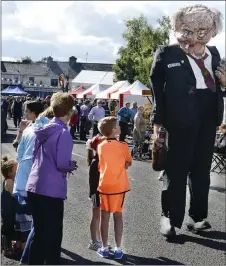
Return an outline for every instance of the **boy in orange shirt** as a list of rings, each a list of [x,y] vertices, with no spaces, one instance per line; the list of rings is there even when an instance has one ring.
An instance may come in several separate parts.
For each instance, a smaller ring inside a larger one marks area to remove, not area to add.
[[[101,228],[102,248],[98,249],[97,254],[105,258],[109,257],[108,236],[109,220],[111,212],[113,213],[114,219],[114,226],[116,247],[114,253],[115,259],[121,259],[123,256],[123,252],[121,247],[121,243],[123,230],[123,225],[122,214],[125,195],[130,189],[128,177],[126,170],[132,163],[132,159],[130,151],[127,144],[116,139],[120,134],[120,128],[116,117],[105,117],[99,121],[98,128],[101,133],[106,139],[100,144],[98,146],[97,152],[99,156],[99,165],[100,177],[98,189],[100,196],[101,224]]]

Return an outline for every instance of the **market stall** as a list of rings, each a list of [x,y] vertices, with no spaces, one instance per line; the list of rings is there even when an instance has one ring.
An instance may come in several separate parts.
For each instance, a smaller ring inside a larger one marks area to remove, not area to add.
[[[110,99],[119,100],[120,102],[120,107],[124,106],[124,102],[128,101],[129,102],[137,102],[139,106],[140,105],[144,105],[142,104],[149,102],[148,97],[144,97],[144,92],[149,91],[151,91],[145,85],[138,80],[131,85],[130,86],[119,89],[117,92],[113,93],[110,95]]]
[[[101,92],[105,90],[107,88],[102,85],[98,84],[95,84],[89,88],[81,93],[77,95],[77,98],[84,99],[88,97],[90,98],[94,98],[96,94]]]
[[[77,86],[82,86],[87,89],[88,88],[96,84],[100,84],[108,88],[113,85],[113,81],[114,73],[112,72],[100,71],[96,71],[82,70],[71,82],[71,87],[74,88],[79,87]]]
[[[117,92],[119,89],[123,89],[131,85],[128,81],[119,81],[117,82],[113,85],[104,91],[102,91],[102,92],[95,95],[95,98],[98,99],[110,99],[110,94]]]
[[[5,90],[1,91],[1,94],[6,95],[15,95],[13,96],[19,95],[17,96],[22,95],[27,95],[28,93],[23,90],[25,89],[21,86],[8,86]]]
[[[86,90],[83,86],[80,86],[80,87],[72,91],[71,93],[74,98],[77,98],[77,94],[78,95],[82,93]]]

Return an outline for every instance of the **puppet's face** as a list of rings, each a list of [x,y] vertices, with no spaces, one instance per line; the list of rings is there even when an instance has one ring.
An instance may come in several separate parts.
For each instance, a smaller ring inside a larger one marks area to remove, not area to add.
[[[180,44],[184,47],[189,48],[187,47],[192,47],[198,43],[203,44],[203,45],[207,44],[214,35],[214,22],[210,15],[207,13],[202,12],[198,13],[193,13],[187,14],[181,17],[178,21],[175,26],[175,36]]]

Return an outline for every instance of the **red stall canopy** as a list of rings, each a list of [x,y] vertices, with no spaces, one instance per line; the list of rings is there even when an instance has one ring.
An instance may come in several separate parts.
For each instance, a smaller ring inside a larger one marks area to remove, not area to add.
[[[77,98],[77,95],[83,93],[86,89],[82,86],[80,86],[80,87],[71,92],[72,96],[76,98]]]

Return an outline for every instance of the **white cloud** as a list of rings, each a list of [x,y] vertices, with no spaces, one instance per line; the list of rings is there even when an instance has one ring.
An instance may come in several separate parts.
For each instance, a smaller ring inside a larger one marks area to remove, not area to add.
[[[8,57],[2,56],[2,59],[0,60],[5,61],[16,61],[17,59],[18,58]]]
[[[156,25],[157,19],[164,15],[170,15],[179,8],[184,6],[189,2],[177,1],[94,1],[37,1],[11,1],[13,2],[4,1],[2,4],[2,55],[6,57],[19,58],[27,55],[32,57],[34,60],[38,60],[42,57],[52,54],[55,59],[63,58],[67,60],[69,56],[73,55],[84,60],[86,52],[89,52],[88,61],[104,62],[113,62],[117,56],[118,49],[123,43],[122,34],[124,29],[123,20],[129,18],[138,16],[142,13],[147,16],[149,21],[152,25]],[[223,57],[225,54],[225,27],[224,32],[219,35],[210,42],[211,45],[216,45]],[[224,1],[212,1],[204,3],[208,6],[217,8],[222,11],[225,18],[225,5]],[[198,3],[203,4],[204,1],[192,1],[192,4]],[[172,33],[171,35],[171,42],[175,41]]]

